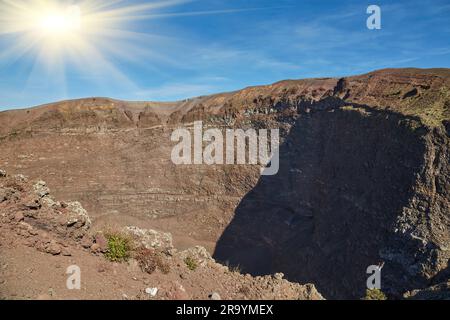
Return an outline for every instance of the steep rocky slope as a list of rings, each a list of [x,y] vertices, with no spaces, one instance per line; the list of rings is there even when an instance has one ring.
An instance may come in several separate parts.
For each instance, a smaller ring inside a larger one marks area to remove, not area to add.
[[[241,91],[168,103],[124,102],[101,98],[70,101],[34,108],[0,113],[0,165],[13,173],[24,173],[33,178],[45,178],[58,198],[81,201],[91,214],[94,227],[109,223],[159,229],[173,233],[175,244],[184,247],[200,243],[213,253],[215,258],[255,275],[283,272],[291,281],[314,282],[326,298],[356,298],[364,294],[367,266],[384,262],[382,283],[384,291],[392,297],[401,297],[404,292],[428,287],[448,279],[448,261],[450,257],[450,174],[449,170],[450,98],[450,69],[389,69],[353,77],[283,81],[269,86],[247,88]],[[170,160],[171,148],[170,136],[174,128],[190,124],[195,120],[203,120],[206,125],[223,128],[280,128],[282,137],[280,152],[280,172],[275,176],[260,177],[257,166],[208,166],[204,165],[176,166]]]
[[[171,235],[153,230],[141,229],[129,225],[121,234],[128,234],[135,244],[131,247],[141,255],[131,253],[128,261],[112,262],[105,258],[111,248],[104,232],[91,230],[91,219],[79,202],[61,202],[54,199],[44,181],[30,181],[23,175],[9,176],[0,170],[0,299],[158,299],[273,299],[285,299],[318,300],[323,299],[312,284],[303,285],[287,282],[280,273],[259,278],[241,274],[237,271],[216,263],[205,249],[198,246],[181,251],[173,247]],[[80,290],[71,290],[66,286],[68,277],[67,268],[75,265],[80,268]],[[188,257],[191,264],[185,262]]]

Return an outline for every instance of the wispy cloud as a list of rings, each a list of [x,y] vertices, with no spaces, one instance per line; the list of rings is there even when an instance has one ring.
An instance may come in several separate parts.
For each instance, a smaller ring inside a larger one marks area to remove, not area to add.
[[[197,64],[212,66],[212,65],[219,66],[245,65],[249,69],[295,69],[299,66],[285,60],[278,59],[263,51],[255,49],[244,49],[234,48],[230,46],[216,45],[212,45],[213,46],[198,47],[194,50],[194,54],[197,58]]]

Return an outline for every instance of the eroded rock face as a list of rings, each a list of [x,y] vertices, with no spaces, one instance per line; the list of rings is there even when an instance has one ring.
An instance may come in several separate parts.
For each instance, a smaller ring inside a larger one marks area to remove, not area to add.
[[[87,212],[82,206],[80,203],[75,201],[76,202],[67,202],[66,207],[69,212],[69,216],[65,222],[68,227],[72,227],[81,228],[84,230],[88,230],[89,229],[91,225],[91,221],[89,216]]]
[[[37,179],[45,176],[49,186],[60,199],[79,199],[92,215],[129,224],[128,218],[168,227],[176,239],[190,237],[190,245],[218,243],[213,257],[256,275],[283,273],[288,280],[316,283],[326,298],[361,297],[365,289],[367,266],[384,262],[382,283],[388,294],[398,298],[405,291],[427,287],[448,266],[450,238],[449,205],[450,183],[449,160],[450,74],[448,69],[380,70],[366,75],[338,79],[313,79],[281,82],[268,86],[248,88],[237,92],[198,98],[172,103],[129,103],[105,99],[93,99],[64,102],[30,110],[0,113],[0,164],[13,174],[23,172]],[[258,166],[175,166],[170,159],[172,147],[170,136],[173,130],[195,120],[203,120],[205,124],[225,128],[279,128],[282,136],[280,173],[276,176],[260,178]],[[23,205],[35,209],[26,211],[31,217],[43,202],[32,198]],[[8,188],[0,190],[0,199],[15,196]]]
[[[60,237],[72,240],[79,240],[85,235],[90,227],[91,223],[89,216],[82,206],[77,202],[73,202],[66,204],[62,204],[53,200],[44,181],[31,182],[24,176],[5,176],[0,179],[0,198],[3,198],[0,204],[0,210],[4,224],[13,221],[20,224],[31,230],[51,231],[57,233]],[[58,251],[55,244],[45,243],[44,246],[53,252]],[[27,223],[22,223],[25,219]],[[31,231],[31,235],[35,231]]]

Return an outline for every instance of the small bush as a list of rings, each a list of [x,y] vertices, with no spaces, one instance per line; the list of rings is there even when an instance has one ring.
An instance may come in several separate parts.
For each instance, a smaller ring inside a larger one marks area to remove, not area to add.
[[[193,271],[197,269],[198,266],[196,260],[191,257],[186,257],[184,260],[185,263],[189,270]]]
[[[367,289],[366,291],[366,295],[364,299],[365,300],[387,300],[387,298],[385,294],[379,289]]]
[[[106,233],[106,237],[108,242],[108,249],[105,255],[110,261],[117,262],[122,262],[128,260],[131,254],[132,249],[132,242],[131,238],[127,235],[123,233],[117,232],[113,232],[111,233]]]
[[[157,266],[155,256],[155,252],[152,250],[144,248],[141,248],[135,251],[135,259],[137,260],[140,267],[142,271],[147,273],[149,274],[153,273],[156,269]]]
[[[240,273],[242,272],[241,267],[240,265],[237,265],[229,267],[230,272],[235,273]]]
[[[238,265],[231,265],[229,261],[226,261],[225,264],[226,267],[228,268],[229,272],[234,273],[242,273],[241,267],[238,263]]]
[[[168,274],[170,271],[170,265],[165,261],[161,253],[155,251],[150,249],[144,248],[138,248],[135,253],[135,259],[137,260],[142,271],[151,274],[158,268],[163,274]]]
[[[157,259],[157,264],[158,268],[163,274],[167,274],[170,273],[170,264],[165,261],[164,260],[160,255],[158,261]]]

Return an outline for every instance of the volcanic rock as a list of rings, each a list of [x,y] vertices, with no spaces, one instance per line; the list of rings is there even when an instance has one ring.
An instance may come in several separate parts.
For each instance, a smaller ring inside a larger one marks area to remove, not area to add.
[[[264,284],[281,284],[289,296],[311,297],[304,287],[294,289],[271,275],[282,272],[292,282],[313,283],[326,298],[360,298],[365,294],[368,266],[382,264],[383,291],[390,297],[402,297],[404,293],[432,286],[447,268],[450,257],[450,167],[449,107],[450,103],[450,69],[385,69],[358,76],[284,81],[265,86],[251,87],[238,91],[166,103],[138,102],[132,103],[103,98],[95,98],[60,102],[26,110],[0,112],[0,162],[9,175],[0,179],[0,207],[5,220],[13,219],[16,212],[24,209],[24,216],[37,227],[42,223],[63,237],[80,240],[92,224],[81,210],[47,202],[47,195],[31,208],[22,205],[23,195],[31,187],[25,176],[14,175],[23,172],[31,181],[44,179],[58,199],[74,199],[81,202],[95,219],[122,226],[139,225],[142,229],[130,230],[143,238],[147,247],[169,247],[178,242],[182,250],[199,244],[213,254],[213,258],[234,270],[260,277]],[[280,171],[275,176],[260,176],[260,165],[174,165],[170,158],[174,144],[170,138],[174,129],[182,127],[192,130],[192,122],[202,120],[205,127],[225,129],[280,129]],[[171,236],[142,231],[147,228],[171,232]],[[262,297],[266,295],[251,286],[251,295]],[[213,264],[208,257],[203,257],[201,265]]]

